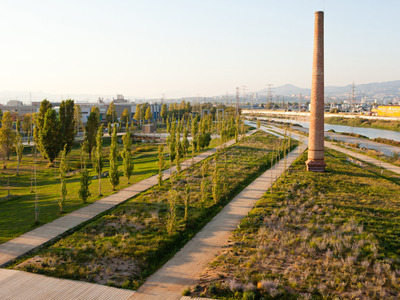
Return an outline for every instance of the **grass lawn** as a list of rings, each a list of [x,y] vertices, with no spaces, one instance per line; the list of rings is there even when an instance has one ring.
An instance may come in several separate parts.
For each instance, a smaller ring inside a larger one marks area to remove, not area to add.
[[[191,288],[195,296],[203,296],[222,299],[268,299],[272,298],[287,299],[368,299],[398,298],[400,291],[400,176],[386,171],[381,175],[379,167],[371,166],[361,167],[347,163],[345,155],[329,149],[324,152],[328,171],[322,175],[305,171],[306,152],[293,166],[287,178],[279,180],[277,187],[273,194],[266,193],[247,217],[242,220],[240,228],[235,231],[231,243],[210,265],[197,286]]]
[[[23,159],[20,165],[20,175],[16,177],[16,156],[11,157],[6,170],[0,170],[0,243],[3,243],[35,228],[35,194],[31,192],[31,177],[33,166],[33,159],[30,148],[26,146]],[[37,184],[39,215],[39,225],[42,225],[60,217],[58,202],[60,197],[59,160],[55,161],[57,168],[47,168],[48,162],[41,157],[38,152],[37,177]],[[116,189],[121,189],[158,173],[157,145],[150,143],[142,144],[133,144],[133,154],[134,171],[129,184],[125,177],[121,176],[119,185]],[[90,189],[92,195],[84,205],[77,195],[80,187],[80,173],[67,177],[67,188],[68,192],[64,210],[69,213],[115,192],[112,188],[108,178],[101,178],[102,197],[98,197],[98,179],[93,180]],[[76,170],[80,164],[80,150],[76,146],[68,156],[71,171]],[[108,159],[110,139],[107,135],[103,140],[103,152],[104,164],[103,173],[109,169],[109,163]],[[10,173],[10,192],[14,197],[7,198],[7,178]],[[205,151],[218,145],[219,140],[212,140],[209,147],[200,151],[199,153]],[[119,136],[118,150],[122,150],[122,142]],[[122,158],[119,157],[120,169],[122,173]],[[166,158],[166,168],[170,167],[169,162]],[[96,174],[90,167],[92,177]]]
[[[241,190],[270,166],[270,158],[275,148],[283,141],[261,131],[220,152],[216,163],[216,155],[176,176],[172,183],[169,179],[160,187],[154,187],[121,205],[109,213],[88,224],[69,236],[42,250],[33,257],[19,264],[15,268],[59,277],[69,278],[135,289],[151,274],[167,261]],[[212,199],[212,191],[215,166],[217,163],[219,170],[221,198],[216,202]],[[204,164],[208,166],[203,176],[201,169]],[[185,208],[187,206],[188,218],[184,220]],[[168,233],[167,224],[171,224],[172,232]],[[201,197],[201,186],[203,186],[203,197]],[[293,141],[291,147],[296,147]],[[185,199],[189,199],[186,206]]]

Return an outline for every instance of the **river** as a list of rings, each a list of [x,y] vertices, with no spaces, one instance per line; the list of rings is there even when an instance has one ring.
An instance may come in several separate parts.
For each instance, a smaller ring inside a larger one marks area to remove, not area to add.
[[[360,134],[366,136],[371,139],[378,138],[382,138],[391,139],[396,141],[400,141],[400,132],[387,130],[378,129],[372,128],[356,127],[339,125],[325,124],[324,129],[326,131],[333,130],[336,132],[346,132]],[[271,120],[281,122],[286,122],[294,124],[298,124],[305,128],[309,128],[309,121],[301,121],[286,119],[272,118],[260,117],[259,119]]]

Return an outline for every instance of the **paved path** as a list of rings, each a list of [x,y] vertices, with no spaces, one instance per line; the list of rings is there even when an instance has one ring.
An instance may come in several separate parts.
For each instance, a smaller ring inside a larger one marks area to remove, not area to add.
[[[108,300],[112,299],[125,300],[129,298],[134,292],[134,291],[115,288],[102,285],[94,284],[63,279],[59,279],[21,271],[0,269],[0,299],[5,300],[47,300],[51,299],[64,300]],[[33,289],[29,287],[34,287]]]
[[[249,185],[240,193],[216,216],[170,260],[160,269],[149,278],[129,299],[180,299],[184,288],[195,284],[206,265],[221,249],[225,245],[227,244],[232,232],[253,207],[255,203],[259,200],[276,180],[284,172],[284,166],[288,167],[306,150],[307,144],[302,144],[290,153],[287,158],[286,164],[284,159],[270,169],[265,172]]]
[[[127,187],[112,195],[106,197],[46,224],[24,234],[0,245],[0,267],[6,265],[13,260],[26,254],[43,245],[72,230],[77,226],[87,221],[146,190],[158,183],[157,178],[158,174]],[[217,147],[209,150],[200,154],[193,159],[196,163],[212,155],[216,152]],[[171,173],[177,169],[174,167],[164,171],[163,179],[168,179]],[[191,165],[192,158],[181,164],[183,170]],[[224,144],[227,146],[233,145],[235,141],[232,140]],[[256,129],[246,134],[250,135],[256,132]]]

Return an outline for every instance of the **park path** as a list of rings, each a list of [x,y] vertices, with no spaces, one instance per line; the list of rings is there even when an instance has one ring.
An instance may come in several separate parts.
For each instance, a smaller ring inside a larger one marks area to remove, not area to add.
[[[3,267],[12,261],[30,252],[43,245],[52,241],[60,236],[68,233],[81,224],[90,220],[98,215],[107,211],[159,183],[157,179],[158,174],[136,183],[113,194],[75,211],[37,228],[7,242],[0,244],[0,267]],[[194,157],[194,163],[199,162],[214,154],[219,146],[206,151]],[[163,180],[168,179],[173,171],[176,171],[176,166],[163,171]],[[189,159],[182,163],[183,170],[189,167],[193,160]],[[232,139],[223,145],[230,146],[236,142]],[[247,133],[248,136],[254,134],[257,130],[254,130]]]
[[[265,172],[256,179],[241,192],[193,238],[170,260],[147,280],[129,299],[131,300],[144,299],[148,300],[155,299],[180,299],[184,288],[192,285],[196,283],[205,267],[222,248],[223,246],[227,245],[233,230],[235,230],[240,222],[254,206],[257,201],[262,197],[271,186],[283,173],[297,158],[304,152],[307,147],[307,143],[303,143],[289,154],[286,159],[282,159],[270,169]]]
[[[0,299],[5,300],[47,300],[51,299],[64,300],[108,300],[112,299],[125,300],[129,298],[135,291],[121,289],[102,285],[48,277],[43,275],[36,274],[20,271],[4,269],[0,269]]]

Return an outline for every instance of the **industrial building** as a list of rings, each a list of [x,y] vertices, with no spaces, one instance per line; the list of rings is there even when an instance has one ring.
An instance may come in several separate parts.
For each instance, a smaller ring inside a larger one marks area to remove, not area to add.
[[[400,105],[381,105],[383,106],[378,106],[377,111],[376,109],[377,113],[378,116],[389,117],[400,117]]]

